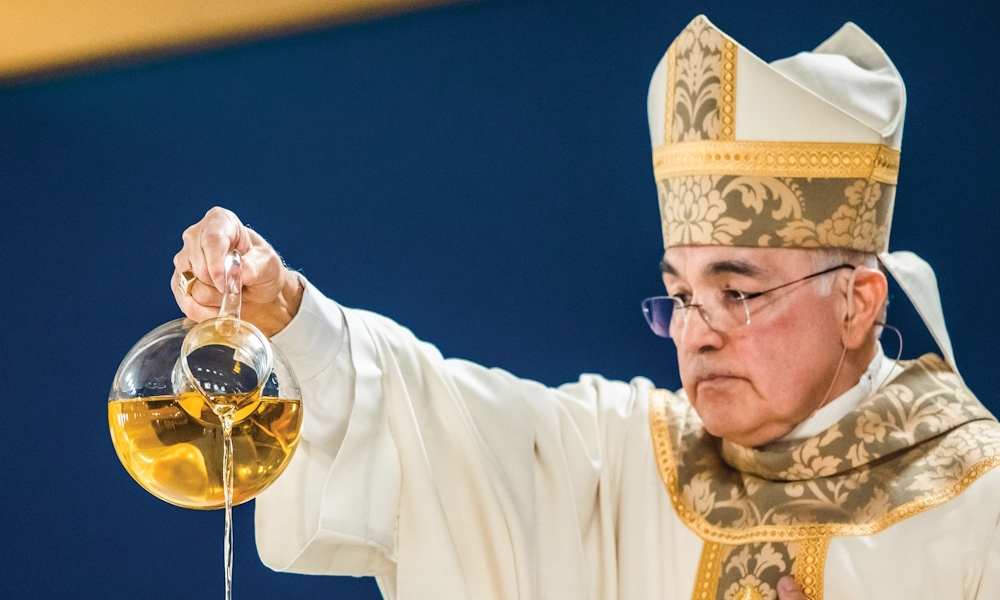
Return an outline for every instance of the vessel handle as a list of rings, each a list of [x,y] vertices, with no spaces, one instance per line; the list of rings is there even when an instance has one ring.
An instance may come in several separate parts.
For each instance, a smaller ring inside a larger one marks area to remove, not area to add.
[[[221,302],[219,318],[240,320],[242,299],[242,258],[239,252],[234,249],[228,252],[224,260],[225,280],[225,291]]]

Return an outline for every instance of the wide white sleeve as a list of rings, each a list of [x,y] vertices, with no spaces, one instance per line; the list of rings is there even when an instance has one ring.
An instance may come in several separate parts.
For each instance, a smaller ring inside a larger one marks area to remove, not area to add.
[[[299,313],[285,329],[271,339],[291,363],[303,392],[303,425],[300,443],[290,464],[278,481],[256,499],[255,521],[257,545],[262,562],[273,569],[307,573],[336,573],[373,576],[392,569],[396,514],[394,497],[398,494],[399,464],[380,401],[380,378],[371,343],[351,343],[352,330],[355,338],[363,337],[365,327],[355,317],[307,283]]]
[[[576,383],[554,388],[461,360],[444,359],[436,348],[387,318],[363,311],[342,308],[309,286],[296,319],[274,340],[290,359],[302,385],[304,421],[301,443],[286,472],[256,502],[257,545],[262,561],[273,569],[315,574],[375,575],[387,596],[425,597],[469,598],[550,597],[586,597],[598,590],[607,598],[615,588],[617,490],[630,426],[646,430],[645,408],[651,383],[640,378],[626,384],[586,375]]]

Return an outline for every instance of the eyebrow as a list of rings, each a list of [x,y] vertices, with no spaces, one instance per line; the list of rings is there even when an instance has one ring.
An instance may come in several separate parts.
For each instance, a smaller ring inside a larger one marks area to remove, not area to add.
[[[732,274],[750,277],[757,277],[763,274],[763,270],[751,263],[746,261],[736,260],[724,260],[711,263],[706,269],[706,274],[715,276],[726,274]]]
[[[706,275],[715,276],[726,274],[733,274],[751,277],[757,277],[763,274],[763,270],[750,262],[739,260],[723,260],[710,263],[705,270]],[[678,277],[678,272],[665,258],[660,261],[661,273]]]

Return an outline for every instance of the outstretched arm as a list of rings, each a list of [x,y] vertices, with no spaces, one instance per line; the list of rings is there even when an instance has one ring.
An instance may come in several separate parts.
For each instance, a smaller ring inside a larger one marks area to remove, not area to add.
[[[290,361],[302,386],[304,419],[300,446],[280,479],[256,499],[257,546],[264,564],[283,571],[376,576],[389,598],[397,585],[401,595],[486,599],[535,596],[552,597],[613,597],[617,586],[616,522],[620,499],[618,491],[628,441],[646,430],[645,410],[649,381],[609,382],[593,375],[556,389],[471,363],[442,357],[437,349],[385,317],[340,306],[283,266],[274,250],[227,211],[215,209],[185,234],[185,249],[177,256],[177,271],[190,270],[198,277],[189,297],[177,290],[178,301],[192,319],[211,317],[220,298],[213,266],[231,247],[243,252],[248,268],[245,315],[268,333]],[[651,466],[651,454],[642,451],[640,465]],[[638,467],[644,475],[656,476],[654,470]]]

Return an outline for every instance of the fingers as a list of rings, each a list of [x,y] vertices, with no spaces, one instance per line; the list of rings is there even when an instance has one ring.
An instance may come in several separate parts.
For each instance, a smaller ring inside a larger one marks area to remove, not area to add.
[[[780,579],[777,584],[778,598],[780,600],[808,600],[802,590],[792,576],[785,576]]]
[[[274,250],[259,234],[247,228],[248,234],[252,240],[251,249],[244,257],[243,264],[243,281],[246,299],[251,302],[264,303],[269,302],[278,296],[284,281],[284,276],[287,270],[278,254]]]
[[[202,281],[215,284],[220,291],[224,286],[224,256],[233,248],[245,254],[250,248],[250,241],[244,227],[233,212],[216,207],[207,212],[201,221],[185,230],[182,236],[183,247],[174,260],[175,268],[191,270]]]
[[[221,306],[223,295],[213,286],[205,283],[199,280],[195,280],[188,295],[194,302],[200,306],[213,309],[217,313]]]
[[[177,303],[185,315],[193,320],[200,322],[206,319],[218,316],[222,295],[210,285],[198,280],[193,283],[190,289],[191,295],[184,294],[179,284],[179,276],[180,270],[176,269],[171,279],[171,288]]]
[[[245,228],[233,212],[219,207],[214,207],[208,211],[191,235],[193,248],[190,257],[193,271],[202,281],[214,283],[215,287],[220,291],[225,289],[225,275],[224,262],[225,256],[232,248],[244,255],[250,251],[250,240]]]
[[[200,221],[185,230],[182,236],[184,245],[174,258],[175,271],[172,278],[172,290],[179,306],[188,317],[199,321],[217,316],[225,284],[225,255],[234,248],[243,256],[242,265],[243,301],[249,303],[266,304],[276,299],[280,293],[289,273],[278,254],[263,237],[242,224],[233,212],[215,206]],[[191,271],[196,279],[186,293],[178,287],[178,276],[185,271]]]
[[[235,248],[244,252],[249,250],[250,241],[237,217],[230,211],[215,206],[197,223],[186,229],[182,235],[183,246],[173,259],[175,270],[171,280],[171,287],[178,305],[187,317],[198,321],[217,316],[221,298],[221,291],[225,286],[224,258],[231,248]],[[187,293],[178,286],[179,274],[185,271],[191,271],[196,278]]]

